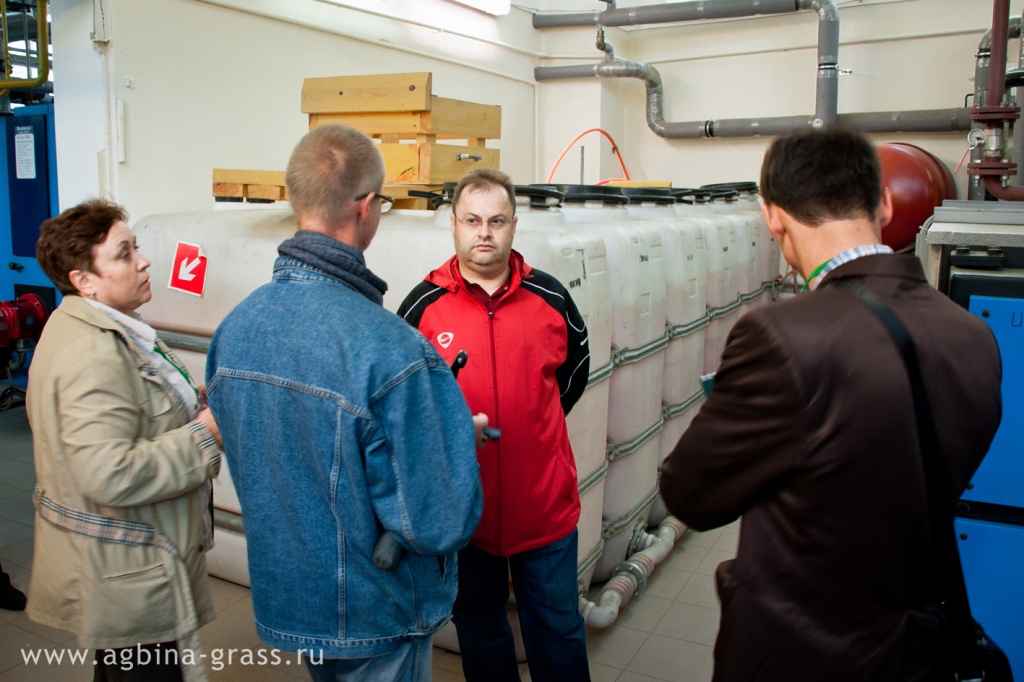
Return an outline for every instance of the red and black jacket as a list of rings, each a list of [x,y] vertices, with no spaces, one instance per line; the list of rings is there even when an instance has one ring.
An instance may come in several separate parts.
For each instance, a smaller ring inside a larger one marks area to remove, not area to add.
[[[565,287],[555,277],[527,266],[518,252],[511,251],[508,291],[488,306],[469,291],[454,256],[431,274],[405,298],[397,313],[425,335],[449,364],[462,349],[468,353],[468,361],[457,377],[471,411],[488,415],[490,425],[502,430],[501,440],[490,441],[478,453],[484,496],[483,517],[471,543],[492,554],[506,556],[533,549],[564,538],[576,527],[580,513],[576,466],[564,418],[585,390],[589,374],[588,334],[581,316]]]

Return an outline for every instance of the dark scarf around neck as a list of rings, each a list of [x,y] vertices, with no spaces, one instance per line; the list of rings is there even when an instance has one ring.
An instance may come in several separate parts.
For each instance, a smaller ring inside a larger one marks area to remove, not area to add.
[[[296,259],[349,285],[377,304],[382,304],[384,294],[387,290],[387,284],[366,267],[362,251],[321,233],[307,230],[299,230],[294,237],[283,242],[278,246],[278,251],[281,256]]]

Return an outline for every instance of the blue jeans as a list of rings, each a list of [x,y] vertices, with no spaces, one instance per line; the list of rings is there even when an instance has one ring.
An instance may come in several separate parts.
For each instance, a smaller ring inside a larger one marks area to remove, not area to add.
[[[569,536],[551,544],[507,557],[498,557],[471,546],[460,551],[458,560],[459,588],[453,611],[466,682],[499,682],[519,680],[513,635],[507,616],[509,591],[508,578],[510,571],[531,678],[535,682],[590,681],[584,622],[578,610],[577,561],[578,534],[575,529]]]
[[[325,659],[315,664],[308,658],[304,660],[314,682],[365,682],[430,682],[432,669],[432,636],[422,636],[405,642],[392,652],[378,657],[351,659]]]

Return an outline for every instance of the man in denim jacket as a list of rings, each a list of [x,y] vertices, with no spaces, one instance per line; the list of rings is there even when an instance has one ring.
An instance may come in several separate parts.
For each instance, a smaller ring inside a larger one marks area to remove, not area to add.
[[[280,245],[272,282],[256,290],[225,318],[208,349],[208,400],[221,428],[232,477],[242,505],[258,636],[271,647],[305,653],[313,680],[427,680],[431,675],[431,635],[449,619],[457,584],[455,552],[467,544],[482,515],[482,494],[474,443],[474,425],[480,442],[486,417],[472,417],[448,366],[421,335],[380,305],[387,285],[366,268],[363,256],[391,199],[380,194],[385,172],[382,157],[368,136],[347,126],[322,126],[308,133],[293,151],[285,178],[300,230]],[[372,559],[376,542],[384,531],[396,537],[406,554],[389,572],[376,568]]]

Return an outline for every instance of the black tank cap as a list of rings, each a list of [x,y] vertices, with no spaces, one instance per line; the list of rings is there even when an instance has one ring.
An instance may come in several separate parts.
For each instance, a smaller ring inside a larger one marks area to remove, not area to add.
[[[711,194],[710,190],[694,188],[670,188],[671,193],[676,197],[677,201],[685,200],[686,197],[691,197],[700,202],[705,202],[710,200]]]
[[[629,197],[631,202],[637,203],[644,202],[651,202],[659,204],[673,204],[676,200],[670,188],[656,187],[623,187],[623,192]]]
[[[621,187],[602,185],[547,185],[555,188],[564,193],[564,199],[566,203],[582,203],[588,201],[599,201],[611,204],[629,204],[629,199],[622,191]]]
[[[454,187],[454,183],[446,183],[442,190],[438,191],[417,190],[411,189],[407,191],[409,197],[429,199],[432,209],[436,210],[443,205],[452,203]],[[451,184],[451,189],[447,186]]]
[[[530,206],[540,208],[557,206],[561,206],[564,198],[564,194],[553,186],[535,185],[516,185],[514,189],[517,197],[530,197]]]
[[[734,190],[738,192],[748,192],[755,193],[759,190],[756,182],[748,181],[742,181],[740,182],[729,182],[706,184],[701,186],[702,189],[715,190]]]
[[[712,190],[710,195],[713,202],[716,199],[736,200],[740,193],[734,189],[719,189],[717,190]]]

